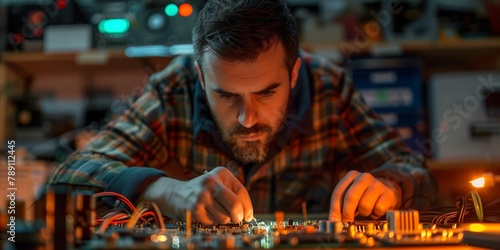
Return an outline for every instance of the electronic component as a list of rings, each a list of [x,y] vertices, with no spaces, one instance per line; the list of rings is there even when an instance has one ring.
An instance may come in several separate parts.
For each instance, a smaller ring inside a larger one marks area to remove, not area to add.
[[[43,247],[47,249],[194,249],[262,249],[294,247],[323,247],[327,248],[346,247],[414,246],[435,245],[462,245],[466,237],[473,244],[479,244],[484,235],[480,231],[482,223],[469,228],[451,227],[439,227],[442,223],[440,217],[435,220],[440,223],[424,224],[420,223],[420,213],[415,210],[395,210],[387,212],[387,220],[358,220],[348,223],[325,220],[326,214],[310,214],[303,220],[304,214],[285,214],[277,211],[273,217],[255,215],[257,219],[248,222],[232,223],[215,226],[207,226],[197,223],[192,223],[191,212],[186,210],[186,222],[171,220],[163,217],[155,203],[143,201],[136,207],[122,195],[111,192],[103,192],[95,194],[77,192],[68,194],[67,189],[55,187],[47,190],[41,201],[36,204],[41,209],[38,218],[43,219],[45,224],[34,224],[19,233],[19,242],[15,242],[16,249]],[[115,197],[127,206],[132,213],[122,210],[112,209],[104,215],[95,216],[95,199],[108,196]],[[463,203],[459,222],[464,222],[464,216],[472,211],[468,203]],[[482,212],[483,207],[479,205],[476,210],[478,218],[489,215],[489,210]],[[497,204],[498,200],[483,206],[490,209]],[[478,194],[474,193],[470,199],[479,200]],[[424,221],[429,219],[428,214],[423,213],[422,217]],[[443,220],[448,221],[450,213],[444,213],[440,216],[448,216]],[[489,245],[496,243],[493,238],[489,237]],[[60,236],[64,236],[64,240],[59,240]]]
[[[98,48],[132,46],[162,45],[191,44],[191,33],[197,19],[197,15],[202,5],[202,0],[184,1],[150,0],[149,1],[129,0],[109,0],[96,2],[96,9],[93,14],[91,20],[94,27],[95,46]]]
[[[402,210],[391,210],[386,213],[386,216],[389,222],[390,227],[388,228],[392,231],[400,233],[411,233],[416,232],[420,229],[419,226],[421,227],[419,219],[419,214],[417,210],[410,210],[406,211]]]
[[[76,0],[47,0],[45,1],[9,1],[12,3],[6,4],[5,19],[6,26],[5,33],[1,32],[3,41],[0,44],[0,49],[20,51],[18,50],[31,51],[41,51],[43,47],[43,41],[45,30],[49,25],[74,24],[79,23],[86,23],[85,17]]]

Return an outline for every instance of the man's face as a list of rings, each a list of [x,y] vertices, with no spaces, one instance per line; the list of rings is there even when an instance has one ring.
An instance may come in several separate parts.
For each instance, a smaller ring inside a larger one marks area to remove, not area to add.
[[[279,131],[283,124],[291,89],[295,86],[301,62],[298,58],[291,73],[285,64],[285,51],[280,42],[269,50],[261,54],[255,62],[227,62],[208,52],[204,55],[203,74],[199,74],[202,87],[205,91],[209,107],[225,143],[232,151],[234,157],[244,163],[262,163],[267,155],[269,145]]]

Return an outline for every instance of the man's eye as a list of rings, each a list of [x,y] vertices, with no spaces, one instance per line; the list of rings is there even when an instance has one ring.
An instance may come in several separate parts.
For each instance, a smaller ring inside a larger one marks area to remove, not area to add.
[[[224,94],[219,94],[219,98],[225,101],[232,101],[230,100],[234,99],[235,96],[234,95]]]
[[[275,94],[276,92],[272,90],[268,90],[270,91],[265,91],[260,93],[261,96],[265,97],[269,97]]]

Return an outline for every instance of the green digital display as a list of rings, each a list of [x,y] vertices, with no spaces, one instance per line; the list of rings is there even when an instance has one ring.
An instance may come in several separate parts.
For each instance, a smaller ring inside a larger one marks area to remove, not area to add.
[[[130,23],[129,20],[120,18],[115,18],[117,19],[107,19],[100,21],[98,26],[99,32],[107,34],[117,34],[129,32],[128,31],[130,27]]]

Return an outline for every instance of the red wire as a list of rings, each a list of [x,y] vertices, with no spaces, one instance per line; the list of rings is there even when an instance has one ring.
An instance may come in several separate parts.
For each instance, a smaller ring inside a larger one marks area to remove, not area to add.
[[[97,198],[98,197],[112,196],[116,197],[121,201],[125,203],[132,211],[135,211],[135,207],[126,197],[121,194],[114,192],[100,192],[93,195],[93,196]]]
[[[121,194],[114,192],[100,192],[93,195],[95,198],[100,197],[104,197],[109,196],[116,197],[121,201],[125,203],[131,210],[131,211],[135,211],[136,209],[134,205],[124,196]],[[159,219],[165,219],[163,218],[157,218],[156,214],[152,211],[146,211],[139,217],[141,220],[146,221],[145,217],[152,216],[159,225]],[[126,223],[130,220],[128,219],[121,219],[113,221],[109,224],[119,224]],[[94,223],[98,224],[103,223],[105,219],[101,218],[96,218]],[[113,215],[115,216],[119,215],[117,214],[118,215]]]

